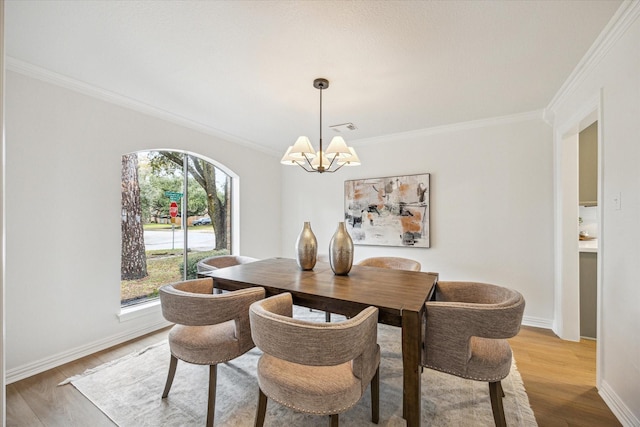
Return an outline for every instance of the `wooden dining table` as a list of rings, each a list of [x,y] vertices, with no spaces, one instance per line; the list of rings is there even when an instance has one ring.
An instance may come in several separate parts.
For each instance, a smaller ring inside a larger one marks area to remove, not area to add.
[[[421,381],[422,323],[425,313],[425,302],[432,297],[437,277],[428,273],[360,266],[354,265],[347,276],[336,276],[327,262],[318,262],[311,271],[302,271],[294,259],[280,258],[271,258],[254,262],[201,273],[199,277],[213,277],[216,289],[233,290],[256,286],[264,287],[267,296],[288,292],[292,294],[294,304],[310,308],[352,317],[368,306],[376,306],[379,310],[378,322],[402,328],[403,390],[403,415],[409,427],[419,427],[421,416]]]

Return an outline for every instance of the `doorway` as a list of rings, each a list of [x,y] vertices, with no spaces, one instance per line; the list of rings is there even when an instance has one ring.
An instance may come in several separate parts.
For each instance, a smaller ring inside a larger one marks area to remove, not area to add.
[[[596,121],[580,132],[578,139],[578,171],[579,215],[579,269],[580,291],[580,338],[595,340],[597,336],[597,287],[598,225],[597,215],[598,197],[597,187],[598,179],[598,122]]]
[[[597,121],[597,193],[603,201],[602,159],[603,145],[602,94],[600,93],[580,109],[572,118],[562,125],[554,125],[554,144],[555,166],[554,193],[556,210],[555,233],[555,279],[554,332],[562,339],[576,341],[581,340],[580,291],[580,272],[579,235],[580,229],[578,149],[579,145],[579,134]],[[603,227],[603,213],[602,202],[595,206],[595,222],[598,235],[598,242],[595,278],[596,282],[596,308],[595,312],[596,322],[596,387],[600,386],[602,332],[601,327],[602,263],[605,234]]]

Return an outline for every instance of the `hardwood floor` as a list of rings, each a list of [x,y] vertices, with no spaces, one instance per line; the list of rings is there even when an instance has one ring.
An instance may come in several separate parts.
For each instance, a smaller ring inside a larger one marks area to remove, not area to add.
[[[550,330],[537,328],[523,327],[517,337],[509,340],[519,370],[523,379],[528,396],[539,426],[569,426],[592,427],[617,426],[621,425],[599,395],[595,386],[596,341],[582,340],[578,342],[562,341]]]
[[[71,376],[79,374],[88,369],[116,359],[156,343],[166,338],[169,328],[162,330],[94,354],[9,385],[6,389],[6,426],[30,426],[90,427],[111,426],[115,425],[104,414],[71,385],[58,386],[58,384]]]
[[[552,426],[600,427],[621,425],[597,393],[595,386],[595,342],[586,340],[577,343],[559,340],[550,330],[523,327],[519,335],[509,341],[538,423],[541,427]],[[71,385],[57,386],[60,382],[87,369],[118,358],[166,338],[168,328],[50,370],[7,386],[7,426],[113,426],[112,422]]]

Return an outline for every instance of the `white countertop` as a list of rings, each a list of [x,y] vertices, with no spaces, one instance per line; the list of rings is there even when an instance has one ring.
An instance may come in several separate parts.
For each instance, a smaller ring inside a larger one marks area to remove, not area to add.
[[[586,252],[597,253],[598,249],[598,239],[595,239],[591,240],[580,240],[579,243],[579,252]]]

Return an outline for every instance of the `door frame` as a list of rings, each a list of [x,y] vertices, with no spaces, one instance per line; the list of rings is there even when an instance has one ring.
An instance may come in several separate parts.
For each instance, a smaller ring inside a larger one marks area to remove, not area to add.
[[[603,105],[603,93],[602,88],[598,94],[578,108],[574,114],[565,122],[554,126],[554,196],[555,208],[554,247],[555,251],[554,292],[554,314],[553,331],[562,339],[576,341],[580,341],[580,288],[579,278],[578,173],[578,151],[579,133],[594,122],[598,122],[598,179],[597,186],[598,196],[597,217],[598,229],[597,274],[596,376],[596,384],[599,389],[602,363],[602,295],[603,274],[602,270],[605,242],[603,223],[603,201],[605,200],[603,188],[603,167],[604,163],[603,148],[604,134]]]

